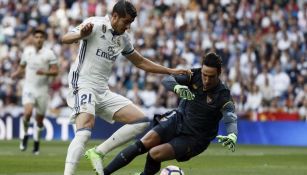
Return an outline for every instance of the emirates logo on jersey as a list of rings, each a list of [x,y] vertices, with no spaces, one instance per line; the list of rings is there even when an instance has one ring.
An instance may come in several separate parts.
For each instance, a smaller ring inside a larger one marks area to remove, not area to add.
[[[105,52],[101,49],[97,49],[96,54],[97,56],[105,58],[109,60],[114,61],[116,60],[116,56],[114,55],[115,53],[114,47],[109,46],[108,49],[108,50],[109,51]]]

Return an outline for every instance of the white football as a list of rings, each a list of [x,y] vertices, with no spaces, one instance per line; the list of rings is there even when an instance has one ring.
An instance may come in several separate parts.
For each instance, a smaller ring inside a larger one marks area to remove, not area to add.
[[[178,167],[173,165],[170,165],[168,166],[163,169],[162,170],[160,174],[161,175],[184,175],[184,173],[181,168]]]

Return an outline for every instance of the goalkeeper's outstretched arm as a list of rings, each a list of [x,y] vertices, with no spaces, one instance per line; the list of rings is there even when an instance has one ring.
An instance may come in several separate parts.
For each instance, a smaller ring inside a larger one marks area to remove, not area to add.
[[[225,103],[222,109],[223,119],[226,128],[227,134],[229,134],[233,133],[237,135],[238,134],[237,125],[237,115],[235,113],[235,107],[233,102],[232,101],[228,101],[230,102]]]
[[[177,85],[188,85],[190,81],[191,77],[191,75],[188,75],[185,74],[181,75],[173,75],[165,76],[167,77],[163,78],[162,83],[166,90],[169,91],[174,91],[174,87]]]
[[[236,110],[232,101],[228,101],[230,102],[225,103],[222,108],[223,118],[227,132],[227,136],[223,136],[221,135],[217,136],[218,141],[220,144],[221,142],[224,147],[229,147],[227,148],[233,152],[235,151],[235,150],[237,139],[238,130],[237,129],[237,116],[234,111]]]

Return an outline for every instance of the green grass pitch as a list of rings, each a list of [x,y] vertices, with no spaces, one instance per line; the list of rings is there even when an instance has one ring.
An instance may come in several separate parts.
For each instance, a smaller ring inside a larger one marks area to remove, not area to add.
[[[186,175],[307,175],[307,147],[287,147],[265,146],[243,145],[238,145],[235,154],[217,144],[210,144],[208,150],[187,162],[178,163],[174,161],[168,161],[163,163],[162,167],[173,164],[182,168]],[[27,152],[20,152],[18,147],[19,142],[17,140],[9,141],[0,140],[0,175],[58,175],[63,174],[64,164],[67,148],[70,142],[51,141],[53,142],[43,141],[41,144],[41,153],[38,157],[31,154],[32,146],[32,140],[30,140]],[[114,173],[116,175],[131,175],[143,169],[145,157],[144,155],[137,158],[127,166]],[[94,174],[88,161],[82,157],[78,167],[76,175],[89,175]],[[107,154],[103,164],[107,164],[122,147]],[[89,148],[101,142],[97,141],[90,141],[87,148]]]

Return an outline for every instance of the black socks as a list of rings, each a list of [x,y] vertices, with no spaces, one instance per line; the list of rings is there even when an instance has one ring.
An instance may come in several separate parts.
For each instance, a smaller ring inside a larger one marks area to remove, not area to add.
[[[141,141],[138,141],[134,144],[129,146],[120,152],[109,164],[104,170],[104,174],[107,175],[108,175],[125,166],[131,162],[136,156],[143,154],[147,152],[147,149],[146,149]]]

